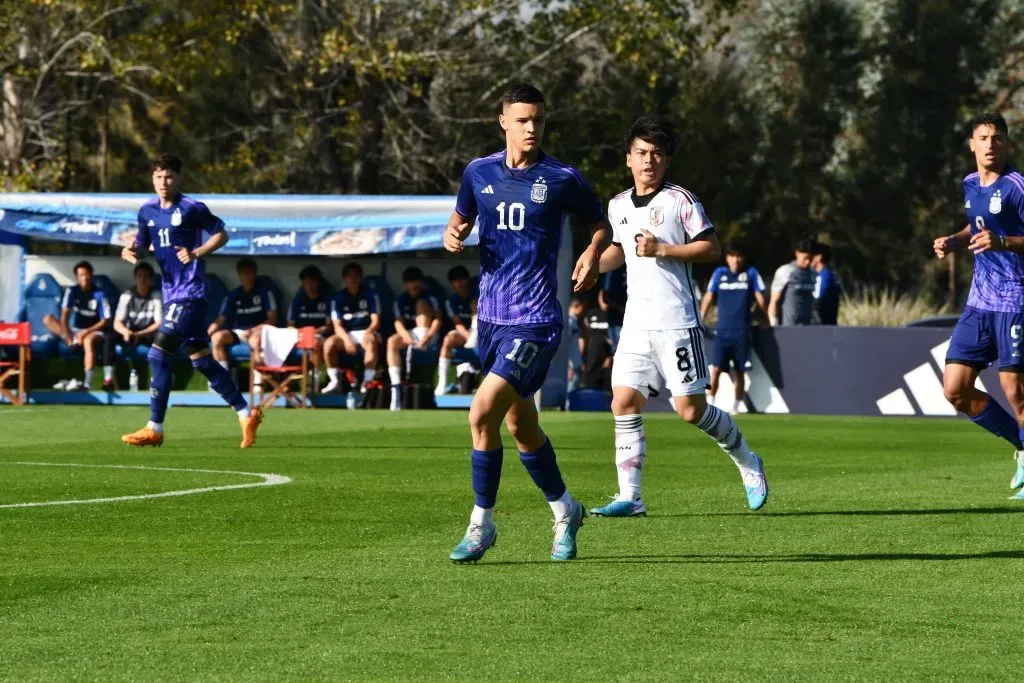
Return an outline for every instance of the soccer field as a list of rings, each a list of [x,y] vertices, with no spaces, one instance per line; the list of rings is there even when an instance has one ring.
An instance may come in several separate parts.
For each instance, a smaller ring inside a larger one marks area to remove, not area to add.
[[[269,411],[255,449],[241,452],[236,421],[229,409],[171,409],[167,446],[141,451],[121,446],[118,436],[146,421],[143,409],[2,407],[0,416],[0,592],[0,680],[173,680],[392,679],[534,680],[1009,679],[1017,667],[1024,502],[1007,501],[1012,464],[1007,447],[964,421],[741,416],[738,422],[765,461],[772,495],[762,513],[747,512],[740,479],[730,460],[705,435],[669,416],[647,417],[649,453],[645,474],[647,519],[588,519],[580,533],[580,559],[563,565],[550,563],[551,512],[508,446],[497,516],[499,542],[479,565],[455,566],[446,557],[464,531],[472,501],[464,412]],[[615,490],[610,415],[553,413],[543,415],[571,491],[591,508]],[[249,475],[99,467],[111,465],[254,472],[290,476],[292,483],[170,497],[43,507],[8,507],[17,503],[118,497],[261,482]],[[90,467],[46,467],[38,463],[71,463]]]

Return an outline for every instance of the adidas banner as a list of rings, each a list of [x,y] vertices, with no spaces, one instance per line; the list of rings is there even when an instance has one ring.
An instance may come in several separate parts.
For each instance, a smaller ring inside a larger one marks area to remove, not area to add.
[[[748,390],[747,407],[755,412],[833,415],[955,416],[956,412],[943,397],[942,375],[951,329],[935,328],[865,328],[812,326],[753,330],[751,364],[747,376]],[[997,370],[993,367],[981,372],[978,388],[989,393],[1010,410],[1000,387]],[[664,391],[649,404],[649,409],[672,411],[668,394]],[[731,400],[733,385],[723,372],[718,396],[721,401]],[[712,358],[714,339],[706,337],[706,357]]]

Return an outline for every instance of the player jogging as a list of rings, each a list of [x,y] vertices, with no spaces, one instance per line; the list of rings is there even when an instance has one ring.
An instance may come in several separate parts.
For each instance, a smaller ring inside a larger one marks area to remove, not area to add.
[[[544,154],[539,148],[545,125],[545,103],[542,93],[528,84],[512,85],[503,96],[499,121],[506,135],[506,150],[472,161],[465,169],[456,205],[445,235],[446,250],[460,252],[476,218],[479,223],[481,271],[479,287],[477,342],[484,377],[474,397],[469,416],[473,445],[471,457],[475,504],[465,536],[449,556],[455,562],[478,561],[496,540],[494,509],[500,481],[503,456],[500,428],[503,419],[516,443],[522,463],[551,506],[555,518],[552,560],[571,560],[577,553],[576,537],[586,509],[570,495],[563,481],[552,445],[540,427],[532,395],[541,388],[562,335],[563,313],[557,297],[557,259],[565,214],[571,212],[593,231],[592,242],[577,261],[573,276],[577,292],[592,287],[597,280],[600,249],[608,238],[602,205],[577,170]]]
[[[940,260],[957,248],[966,246],[976,257],[973,279],[966,307],[953,332],[947,352],[943,377],[944,396],[955,408],[969,416],[971,421],[1010,443],[1015,449],[1016,470],[1010,485],[1016,490],[1024,486],[1024,363],[1022,357],[1024,334],[1024,177],[1007,164],[1011,150],[1007,124],[1000,114],[986,114],[971,121],[970,149],[974,154],[978,171],[963,178],[963,186],[968,225],[956,234],[935,239],[932,247]],[[990,396],[974,387],[979,372],[993,362],[998,364],[1000,384],[1016,416],[1012,417]],[[1014,497],[1024,500],[1023,491]]]
[[[172,383],[171,365],[173,356],[180,345],[184,347],[194,367],[208,379],[211,387],[237,412],[243,432],[241,448],[249,448],[254,444],[262,416],[259,408],[250,408],[226,369],[212,358],[207,327],[207,289],[204,258],[229,242],[223,221],[211,213],[206,205],[179,193],[182,163],[180,158],[166,153],[152,161],[153,182],[157,197],[143,204],[138,213],[138,232],[133,245],[123,247],[121,258],[133,264],[143,259],[152,247],[163,278],[164,314],[148,357],[151,368],[151,419],[144,428],[121,437],[124,443],[134,446],[161,446],[164,440],[163,425]],[[203,232],[209,235],[204,243]]]
[[[750,508],[757,511],[766,503],[768,488],[761,459],[750,450],[737,425],[727,413],[707,403],[708,369],[703,348],[701,323],[692,280],[692,262],[715,263],[722,249],[699,200],[691,192],[663,180],[677,144],[675,125],[657,117],[643,116],[633,123],[626,139],[626,164],[633,175],[635,186],[609,201],[608,218],[614,232],[612,246],[601,256],[600,271],[609,272],[626,263],[628,293],[623,328],[612,368],[612,408],[615,424],[615,454],[620,490],[609,505],[590,511],[597,516],[624,517],[647,514],[640,492],[641,471],[646,457],[646,441],[641,413],[653,388],[657,389],[663,377],[678,415],[707,434],[730,456],[740,471]]]

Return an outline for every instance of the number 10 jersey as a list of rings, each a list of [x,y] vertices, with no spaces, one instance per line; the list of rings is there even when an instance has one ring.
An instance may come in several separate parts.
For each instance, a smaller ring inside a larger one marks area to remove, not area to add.
[[[598,222],[603,216],[603,206],[576,169],[542,153],[533,165],[520,169],[508,168],[504,151],[472,161],[464,171],[455,210],[462,218],[478,220],[481,267],[478,307],[478,320],[499,325],[563,325],[563,311],[558,301],[557,264],[562,238],[562,227],[567,213],[573,213],[581,223],[588,226]]]

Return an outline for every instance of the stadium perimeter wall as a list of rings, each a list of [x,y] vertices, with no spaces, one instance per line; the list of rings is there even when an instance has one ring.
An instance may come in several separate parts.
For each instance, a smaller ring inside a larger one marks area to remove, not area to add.
[[[944,400],[941,377],[951,330],[938,328],[868,328],[811,326],[754,331],[752,369],[749,376],[749,401],[756,412],[785,414],[871,416],[956,416],[956,411]],[[983,371],[979,381],[982,389],[989,392],[1007,408],[995,368]],[[672,409],[664,393],[649,406],[654,410],[665,411]],[[732,397],[732,385],[723,376],[719,397]],[[714,341],[710,338],[706,354],[711,357]]]

